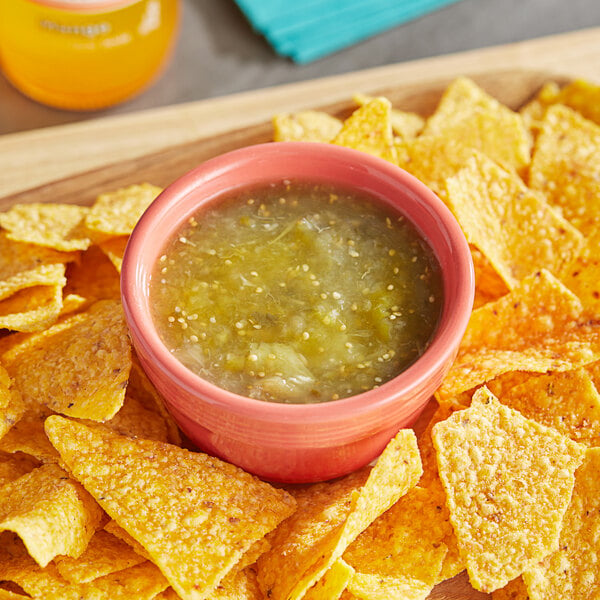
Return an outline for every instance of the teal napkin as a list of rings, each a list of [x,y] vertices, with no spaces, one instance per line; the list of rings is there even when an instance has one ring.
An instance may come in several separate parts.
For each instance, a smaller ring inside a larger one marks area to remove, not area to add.
[[[236,0],[237,4],[256,30],[265,36],[277,53],[286,56],[299,63],[307,63],[327,55],[390,28],[421,16],[458,0],[346,0],[342,3],[338,0],[305,0],[301,2],[291,2],[287,0]]]

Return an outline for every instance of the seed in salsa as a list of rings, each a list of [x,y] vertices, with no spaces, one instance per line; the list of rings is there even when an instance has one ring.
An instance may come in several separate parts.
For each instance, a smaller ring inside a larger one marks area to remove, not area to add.
[[[241,192],[194,216],[168,245],[153,274],[151,293],[155,322],[165,346],[188,368],[222,388],[252,398],[283,403],[312,403],[340,399],[370,390],[395,377],[423,354],[436,328],[442,307],[442,284],[440,268],[429,246],[408,220],[372,201],[368,196],[316,184],[284,182]]]

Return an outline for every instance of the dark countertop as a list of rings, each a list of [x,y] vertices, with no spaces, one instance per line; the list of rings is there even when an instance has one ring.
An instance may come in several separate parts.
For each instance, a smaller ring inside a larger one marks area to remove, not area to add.
[[[0,77],[0,134],[10,133],[185,102],[353,71],[372,67],[522,40],[600,25],[600,1],[590,0],[462,0],[419,19],[397,27],[346,49],[307,65],[297,65],[285,58],[277,56],[264,39],[253,30],[232,0],[183,0],[183,15],[179,39],[173,59],[162,77],[141,95],[121,105],[100,112],[80,113],[56,110],[37,104],[18,93],[4,78]]]

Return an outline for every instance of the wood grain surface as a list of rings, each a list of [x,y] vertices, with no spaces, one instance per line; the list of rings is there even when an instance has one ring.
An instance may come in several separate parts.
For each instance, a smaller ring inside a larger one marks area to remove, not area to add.
[[[388,67],[219,99],[48,129],[0,137],[0,211],[17,202],[60,202],[90,204],[98,193],[129,184],[146,181],[163,186],[208,158],[239,147],[272,140],[270,117],[276,112],[306,108],[321,109],[341,117],[348,115],[354,106],[350,98],[356,91],[386,95],[398,108],[419,112],[426,117],[434,110],[442,91],[453,78],[460,75],[470,76],[491,94],[512,108],[517,108],[533,96],[544,82],[553,79],[561,83],[580,76],[600,82],[600,27],[570,34]],[[437,586],[430,595],[430,600],[474,600],[490,597],[472,589],[463,573],[455,578]]]
[[[500,46],[408,62],[309,81],[135,113],[15,134],[0,136],[0,197],[122,160],[128,161],[169,147],[215,136],[232,130],[267,122],[274,112],[299,110],[304,108],[342,104],[355,92],[372,93],[385,90],[395,90],[394,98],[402,101],[401,108],[411,109],[421,105],[423,88],[437,89],[459,74],[471,76],[509,105],[522,101],[531,90],[532,85],[522,85],[524,79],[531,84],[535,79],[583,77],[600,82],[600,27],[585,30]],[[432,105],[426,103],[423,107],[427,111]]]

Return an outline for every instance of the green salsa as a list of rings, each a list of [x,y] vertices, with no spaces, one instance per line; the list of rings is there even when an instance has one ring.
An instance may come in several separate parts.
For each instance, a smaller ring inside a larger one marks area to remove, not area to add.
[[[351,396],[375,388],[403,371],[424,352],[436,329],[442,306],[442,281],[439,265],[430,247],[407,219],[356,193],[308,183],[284,182],[236,193],[190,219],[161,256],[152,277],[151,296],[156,326],[165,345],[185,366],[223,389],[260,400],[289,403],[315,403]]]

